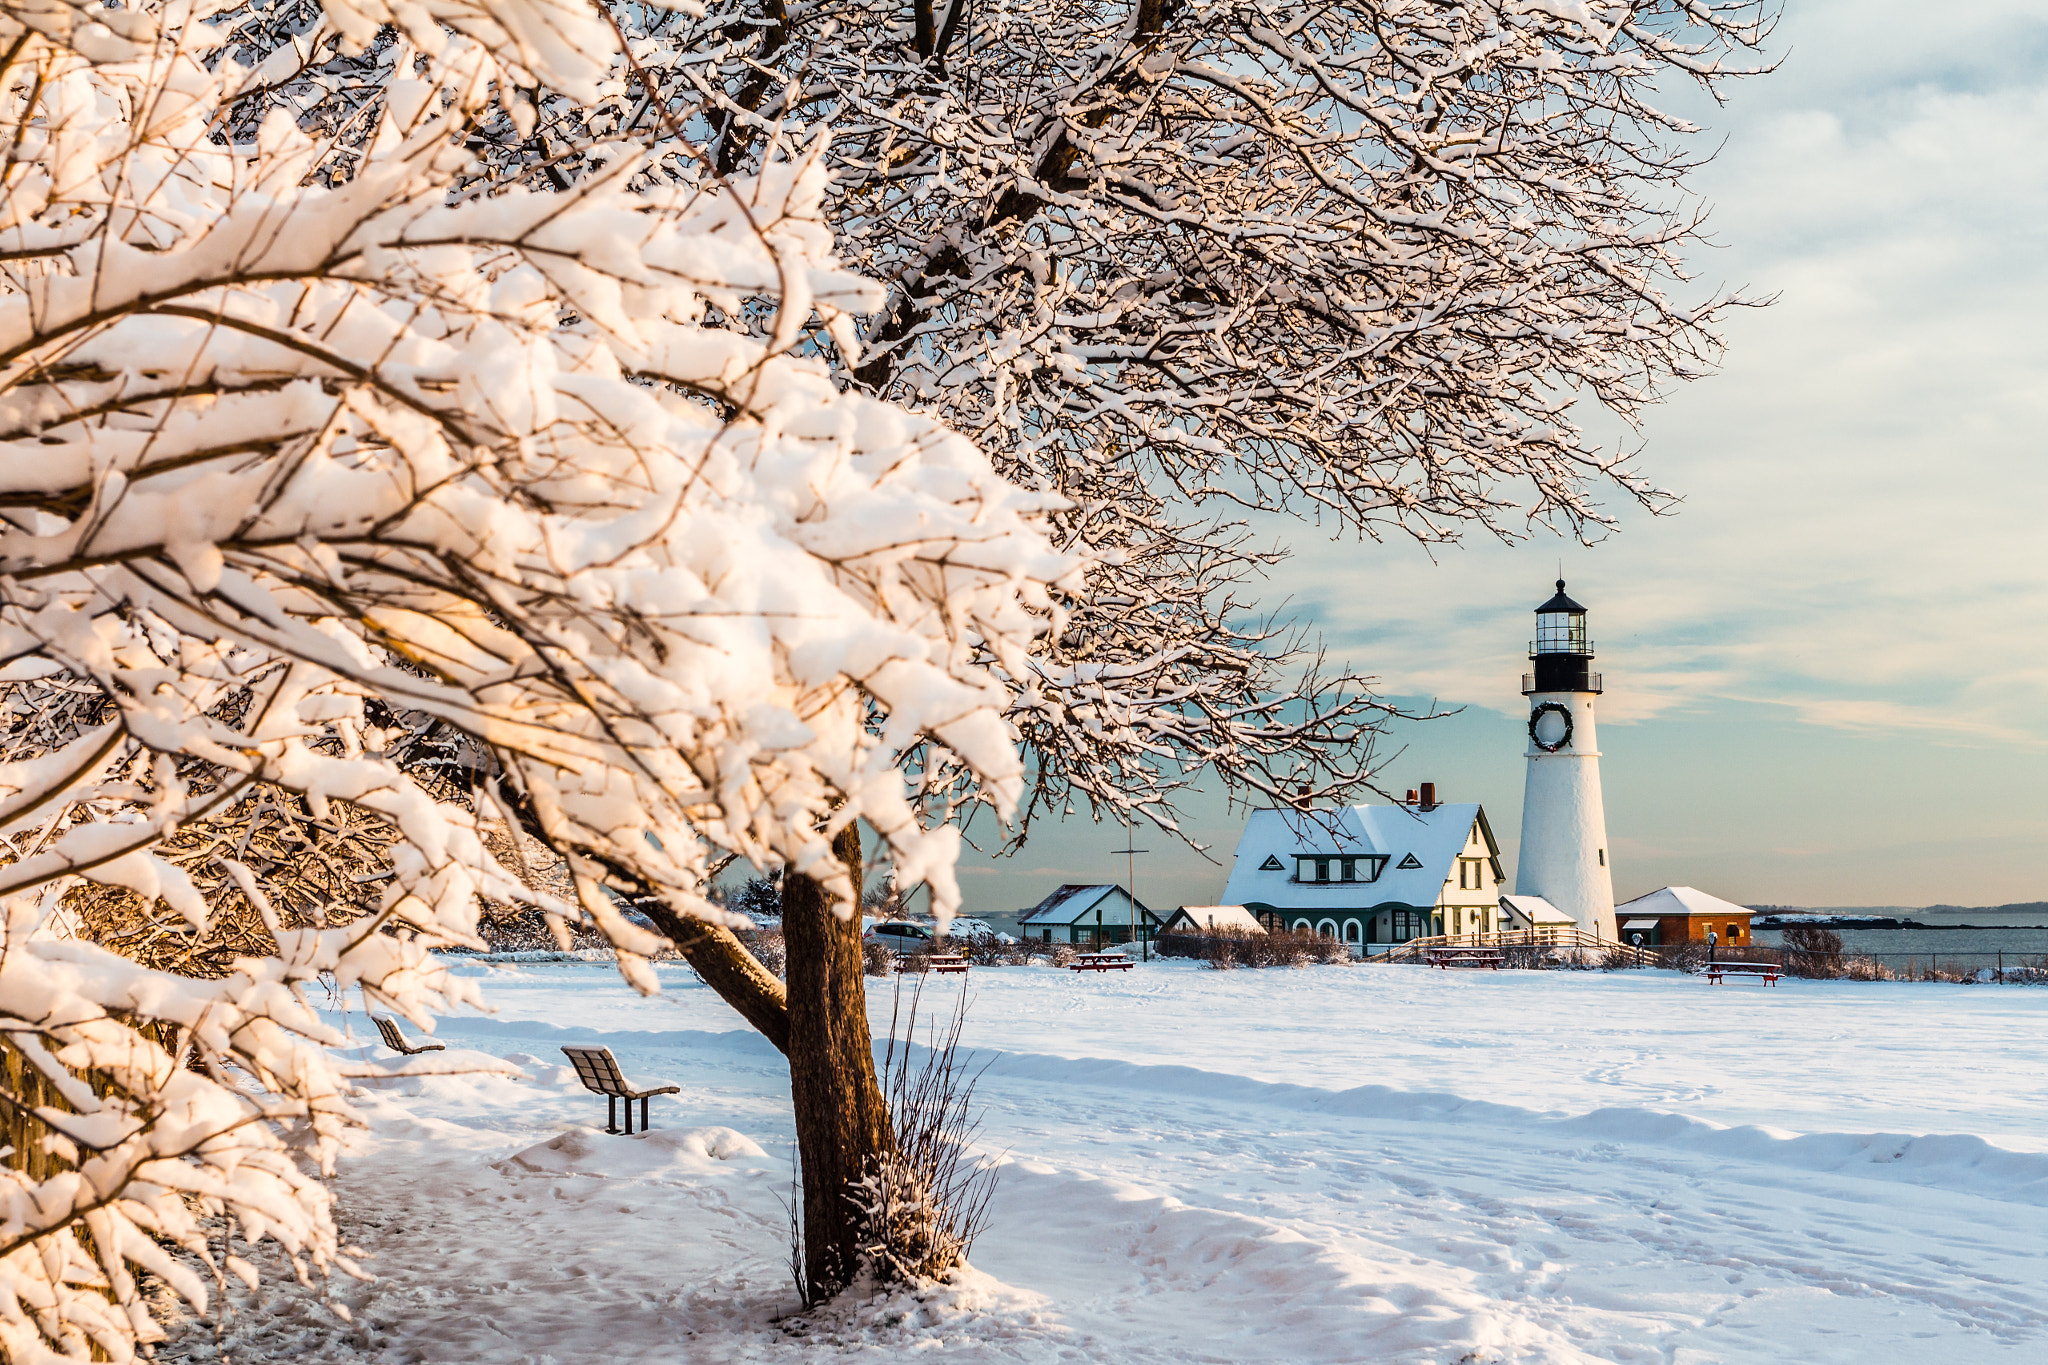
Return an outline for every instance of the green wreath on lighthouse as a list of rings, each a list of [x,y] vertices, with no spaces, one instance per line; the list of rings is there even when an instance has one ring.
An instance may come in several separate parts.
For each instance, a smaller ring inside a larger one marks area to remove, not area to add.
[[[1573,717],[1569,708],[1563,704],[1555,702],[1544,702],[1532,710],[1528,724],[1529,735],[1532,743],[1545,752],[1554,753],[1569,745],[1573,734]],[[1563,732],[1555,743],[1546,743],[1538,734],[1539,723],[1546,713],[1555,713],[1562,717],[1564,725]]]

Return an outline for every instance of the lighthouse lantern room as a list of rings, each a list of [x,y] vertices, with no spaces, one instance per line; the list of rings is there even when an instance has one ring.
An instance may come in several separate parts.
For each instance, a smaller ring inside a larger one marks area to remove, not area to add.
[[[1595,701],[1602,692],[1602,677],[1591,669],[1595,651],[1587,630],[1586,609],[1566,595],[1562,578],[1553,597],[1536,609],[1536,636],[1529,653],[1533,672],[1523,674],[1521,691],[1530,701],[1525,794],[1516,884],[1517,896],[1538,896],[1573,919],[1584,932],[1615,938],[1614,907],[1598,761]]]

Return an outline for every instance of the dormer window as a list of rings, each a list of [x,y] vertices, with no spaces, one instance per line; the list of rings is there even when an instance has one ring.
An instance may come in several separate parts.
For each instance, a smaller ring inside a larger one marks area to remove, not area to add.
[[[1339,854],[1305,855],[1297,854],[1296,859],[1296,882],[1315,884],[1344,883],[1368,883],[1376,880],[1388,859],[1383,855],[1343,855]]]

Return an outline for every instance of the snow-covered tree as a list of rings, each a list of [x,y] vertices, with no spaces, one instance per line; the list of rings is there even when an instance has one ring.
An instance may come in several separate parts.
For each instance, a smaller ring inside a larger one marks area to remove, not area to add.
[[[1341,531],[1448,541],[1471,532],[1518,535],[1539,523],[1577,532],[1610,521],[1603,496],[1656,504],[1663,496],[1617,452],[1588,438],[1577,403],[1634,420],[1668,383],[1701,374],[1717,353],[1716,319],[1739,300],[1722,293],[1674,300],[1703,221],[1686,185],[1693,128],[1657,103],[1676,84],[1717,91],[1755,59],[1774,17],[1770,0],[1071,0],[709,0],[701,16],[654,14],[639,32],[641,59],[676,116],[693,118],[725,170],[757,165],[792,118],[833,125],[831,217],[848,260],[891,286],[885,305],[863,319],[861,350],[835,357],[844,380],[954,424],[1019,482],[1065,495],[1059,533],[1093,560],[1059,638],[1015,684],[1014,714],[1034,754],[1035,798],[1059,809],[1072,793],[1169,822],[1173,790],[1205,770],[1252,795],[1335,795],[1367,775],[1356,746],[1373,705],[1342,672],[1326,676],[1246,617],[1232,590],[1266,561],[1232,516],[1236,508],[1291,509]],[[564,153],[585,136],[587,110],[563,100],[543,109],[540,140]],[[650,119],[644,99],[610,116]]]
[[[837,264],[823,213],[825,136],[764,146],[745,176],[720,177],[680,146],[621,136],[580,147],[577,175],[543,189],[482,174],[473,131],[497,119],[530,128],[537,87],[595,107],[622,78],[604,13],[550,0],[360,1],[257,13],[194,0],[0,10],[0,657],[9,725],[0,779],[0,1093],[21,1149],[0,1170],[0,1353],[15,1362],[128,1356],[154,1329],[132,1277],[141,1266],[197,1303],[212,1272],[252,1276],[219,1235],[276,1239],[303,1274],[345,1270],[323,1181],[352,1114],[318,982],[419,1020],[475,999],[429,950],[474,942],[480,898],[529,903],[600,926],[636,982],[665,940],[620,912],[621,891],[737,974],[728,994],[777,1010],[800,1089],[845,1060],[803,1031],[841,1018],[845,1000],[750,970],[702,889],[717,857],[789,868],[826,908],[858,897],[844,852],[858,821],[947,907],[955,834],[922,819],[899,757],[913,748],[1011,810],[1024,788],[1010,700],[1076,571],[1042,529],[1053,498],[1018,490],[943,425],[835,384],[792,348],[813,329],[855,354],[855,317],[883,306],[882,291]],[[79,937],[81,896],[123,894],[176,973]],[[574,900],[538,893],[488,851],[492,825],[522,823],[566,863]],[[378,875],[342,896],[278,850],[334,837]],[[247,951],[207,957],[228,918]],[[359,96],[341,118],[330,99],[353,79]]]

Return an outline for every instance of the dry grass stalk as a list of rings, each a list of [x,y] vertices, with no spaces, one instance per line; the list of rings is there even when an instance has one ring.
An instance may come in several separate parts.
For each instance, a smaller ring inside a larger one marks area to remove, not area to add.
[[[898,1149],[859,1183],[866,1221],[861,1252],[874,1278],[885,1283],[931,1281],[964,1264],[974,1241],[985,1226],[997,1176],[996,1164],[969,1151],[981,1125],[972,1105],[979,1070],[959,1051],[968,995],[958,991],[949,1020],[932,1027],[921,1063],[912,1057],[923,982],[913,984],[906,1014],[900,977],[881,1076],[893,1116]]]

